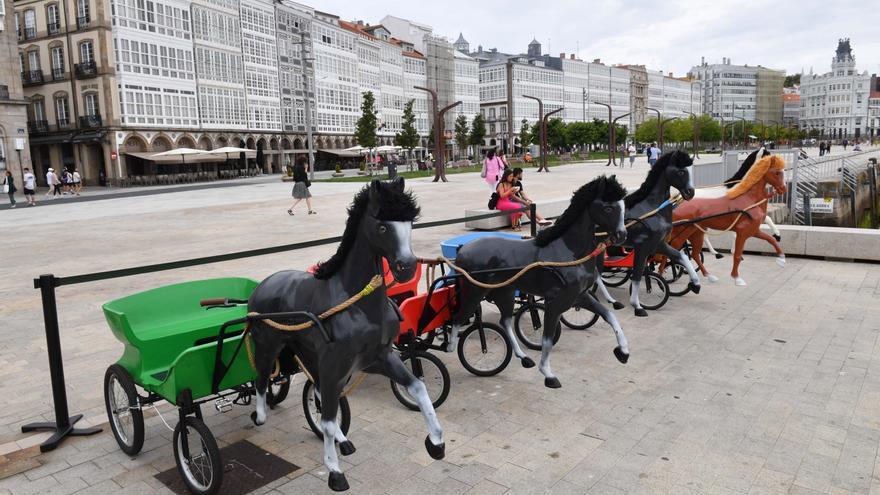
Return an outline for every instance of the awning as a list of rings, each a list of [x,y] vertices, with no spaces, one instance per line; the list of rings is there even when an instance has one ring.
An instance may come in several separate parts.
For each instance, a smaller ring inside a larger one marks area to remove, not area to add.
[[[362,153],[354,151],[348,151],[340,149],[320,149],[316,152],[321,152],[341,157],[355,158],[363,156]],[[304,152],[307,150],[301,150]]]
[[[72,136],[72,133],[65,133],[61,134],[37,136],[30,137],[29,142],[30,145],[38,145],[55,144],[69,142]]]
[[[104,139],[105,133],[104,131],[91,131],[89,132],[85,132],[75,135],[71,140],[72,143],[79,143],[95,141],[100,141]]]
[[[125,152],[123,154],[159,164],[184,164],[180,156],[175,156],[155,157],[155,152]],[[185,164],[200,163],[209,163],[226,162],[226,156],[222,155],[201,155],[187,156]],[[239,157],[235,154],[230,154],[230,160],[237,160]]]

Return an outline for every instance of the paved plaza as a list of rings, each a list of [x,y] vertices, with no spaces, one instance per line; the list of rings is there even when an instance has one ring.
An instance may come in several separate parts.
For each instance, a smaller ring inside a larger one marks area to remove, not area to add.
[[[427,430],[420,415],[403,408],[392,396],[387,380],[371,376],[350,397],[353,417],[349,437],[359,450],[341,460],[353,493],[554,493],[811,494],[880,493],[880,265],[793,259],[782,269],[769,257],[748,255],[740,270],[750,286],[737,288],[726,277],[701,292],[674,299],[647,318],[635,318],[629,307],[617,312],[631,345],[632,358],[623,366],[611,355],[615,342],[609,327],[601,322],[586,331],[565,331],[553,354],[553,366],[564,388],[546,389],[538,369],[523,369],[514,361],[499,377],[481,378],[470,375],[452,354],[440,354],[450,369],[453,390],[437,412],[446,435],[447,457],[433,462],[422,445]],[[290,184],[257,179],[247,184],[2,211],[4,276],[0,282],[0,316],[6,324],[0,342],[0,493],[171,493],[153,475],[174,467],[170,432],[154,414],[148,413],[145,449],[133,460],[119,450],[106,424],[101,385],[105,369],[119,358],[123,346],[112,337],[99,307],[108,300],[165,284],[218,276],[247,276],[259,279],[284,268],[304,268],[334,252],[331,246],[61,288],[57,292],[70,412],[86,414],[83,423],[105,426],[97,436],[69,439],[56,451],[40,455],[36,447],[47,435],[20,434],[21,424],[54,419],[39,294],[32,286],[33,277],[45,272],[63,276],[223,253],[339,235],[344,227],[345,207],[361,183],[314,183],[316,216],[307,215],[303,204],[289,217]],[[307,427],[299,401],[302,378],[298,376],[287,401],[269,414],[267,425],[256,428],[249,418],[253,407],[237,407],[222,416],[205,407],[207,423],[223,447],[243,438],[301,467],[258,493],[328,493],[321,445]],[[421,201],[423,222],[461,216],[466,208],[485,207],[488,189],[477,174],[460,174],[444,184],[422,179],[407,182]],[[630,187],[638,186],[648,169],[643,159],[632,169],[612,169],[596,163],[555,167],[550,174],[526,173],[525,188],[536,199],[561,198],[597,174],[613,171]],[[463,232],[461,224],[413,232],[414,251],[421,256],[437,256],[440,241]],[[708,261],[710,270],[721,276],[729,271],[730,258]],[[173,426],[172,407],[159,406]],[[614,295],[625,300],[624,289],[612,289]]]

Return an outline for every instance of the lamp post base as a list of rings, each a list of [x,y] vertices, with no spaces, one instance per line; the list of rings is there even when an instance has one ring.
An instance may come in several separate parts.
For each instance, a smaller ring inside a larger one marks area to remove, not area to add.
[[[68,436],[87,436],[99,433],[103,430],[97,427],[85,428],[73,428],[75,423],[82,419],[82,415],[78,414],[68,418],[67,425],[59,427],[56,422],[39,422],[27,424],[21,427],[21,431],[24,433],[35,431],[51,430],[55,432],[52,436],[40,445],[40,452],[47,452],[55,449]]]

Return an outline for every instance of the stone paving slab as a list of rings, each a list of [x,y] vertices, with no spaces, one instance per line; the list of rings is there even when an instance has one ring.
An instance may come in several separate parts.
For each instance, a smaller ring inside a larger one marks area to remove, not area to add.
[[[750,285],[743,289],[724,282],[705,286],[701,294],[675,299],[648,318],[635,318],[628,307],[618,312],[634,353],[626,366],[612,358],[613,335],[602,322],[587,331],[566,331],[553,353],[553,366],[564,386],[558,390],[545,389],[538,371],[513,364],[498,377],[481,379],[468,374],[453,355],[442,354],[454,382],[448,401],[437,411],[447,436],[447,458],[434,462],[423,449],[425,427],[421,417],[396,403],[385,380],[370,376],[351,398],[353,417],[350,437],[359,450],[342,462],[355,493],[880,493],[880,303],[880,265],[794,259],[782,270],[768,257],[749,255],[741,268]],[[81,203],[52,211],[0,212],[12,246],[3,252],[7,274],[0,283],[1,313],[9,331],[0,333],[0,394],[7,399],[0,413],[0,445],[35,446],[43,437],[18,433],[21,423],[52,418],[51,400],[38,294],[29,284],[32,277],[45,271],[65,275],[266,246],[340,234],[344,220],[344,208],[359,184],[317,184],[312,188],[319,216],[286,216],[288,185],[257,184],[250,186]],[[118,358],[122,346],[112,338],[99,312],[102,302],[139,290],[194,278],[231,275],[262,277],[285,267],[303,268],[333,252],[327,247],[58,289],[68,395],[72,412],[83,412],[89,425],[106,422],[101,387],[104,369]],[[108,429],[93,437],[69,439],[55,452],[30,457],[36,465],[0,481],[0,493],[168,493],[152,475],[174,466],[169,432],[155,414],[148,413],[145,450],[132,460],[119,451]],[[306,426],[298,400],[301,381],[296,382],[288,400],[259,428],[253,427],[243,406],[221,416],[206,409],[206,420],[222,446],[244,438],[304,469],[272,485],[270,493],[327,493],[321,446]],[[449,184],[409,181],[422,203],[424,221],[459,216],[471,203],[483,202],[485,184],[474,174],[453,175]],[[526,189],[537,197],[561,197],[592,176],[610,169],[600,166],[555,167],[550,174],[526,174]],[[414,250],[421,255],[437,254],[440,240],[462,232],[459,226],[414,231]],[[617,171],[628,185],[636,186],[647,170]],[[713,273],[727,273],[730,260],[707,260]],[[618,298],[626,300],[625,289],[612,289]],[[487,307],[489,321],[498,316]]]

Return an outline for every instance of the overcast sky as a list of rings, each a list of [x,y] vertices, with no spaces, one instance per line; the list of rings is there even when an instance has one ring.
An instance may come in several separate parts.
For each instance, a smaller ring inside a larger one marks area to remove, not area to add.
[[[533,37],[542,43],[544,52],[554,55],[576,52],[584,60],[600,59],[607,64],[644,64],[650,69],[683,75],[703,57],[711,64],[729,56],[734,64],[760,65],[793,73],[803,71],[827,72],[839,38],[850,37],[859,72],[880,73],[880,14],[872,2],[813,0],[794,1],[722,0],[703,1],[691,0],[650,1],[646,0],[528,0],[446,0],[442,1],[400,0],[310,0],[299,0],[318,9],[335,14],[346,20],[363,20],[373,25],[389,14],[430,25],[435,33],[455,40],[461,31],[474,49],[481,44],[486,49],[493,47],[506,52],[524,52]]]

